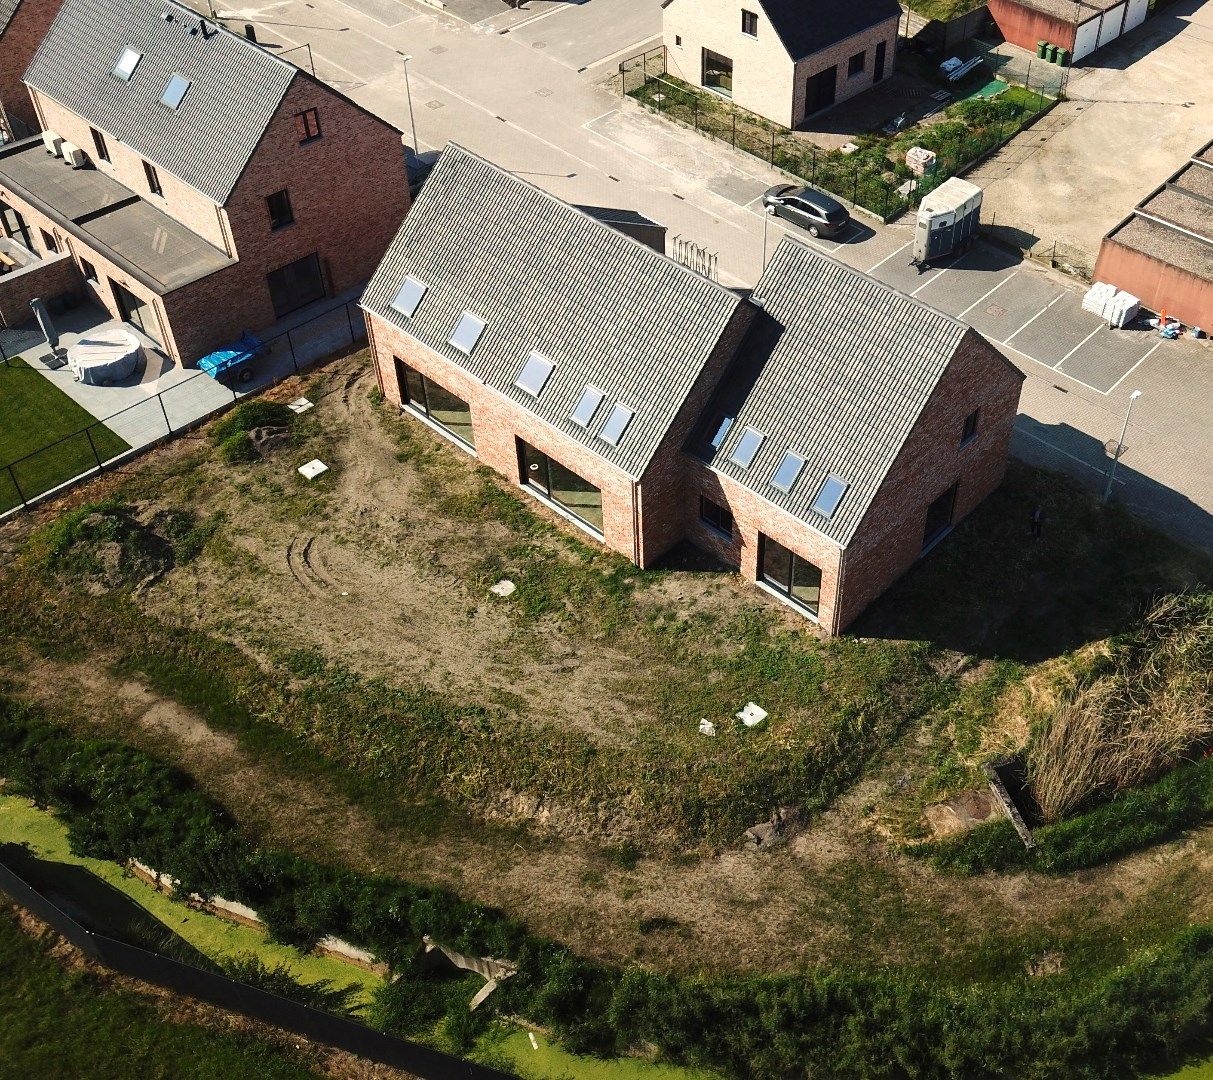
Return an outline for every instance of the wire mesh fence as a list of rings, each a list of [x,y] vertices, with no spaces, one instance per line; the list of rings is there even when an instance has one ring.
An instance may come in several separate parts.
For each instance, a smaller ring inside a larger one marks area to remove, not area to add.
[[[356,298],[263,341],[265,347],[255,360],[218,381],[200,370],[161,391],[0,467],[0,515],[27,507],[49,493],[67,487],[106,468],[117,465],[194,426],[245,397],[262,392],[345,347],[366,339],[366,325]]]

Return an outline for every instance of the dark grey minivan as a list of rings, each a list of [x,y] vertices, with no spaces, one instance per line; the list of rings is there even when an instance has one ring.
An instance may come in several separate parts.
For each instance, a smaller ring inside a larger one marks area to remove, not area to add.
[[[809,231],[811,235],[829,237],[837,235],[849,224],[850,216],[846,208],[833,197],[809,187],[796,187],[789,184],[768,189],[763,197],[764,206],[773,208],[775,214]]]

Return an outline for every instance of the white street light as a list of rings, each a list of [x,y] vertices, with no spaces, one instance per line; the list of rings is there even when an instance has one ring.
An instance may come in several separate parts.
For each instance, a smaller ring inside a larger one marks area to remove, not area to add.
[[[762,268],[765,272],[767,261],[768,237],[768,228],[770,219],[774,216],[775,210],[774,206],[766,205],[764,211],[763,246]]]
[[[1109,501],[1111,494],[1119,460],[1125,448],[1125,439],[1134,403],[1143,393],[1139,390],[1134,390],[1130,395],[1122,430],[1115,449],[1109,470],[1107,480],[1102,499],[1105,504]]]
[[[419,152],[412,99],[408,65],[413,56],[397,52],[403,59],[407,99],[409,111],[413,145],[412,147],[414,157],[419,157]]]

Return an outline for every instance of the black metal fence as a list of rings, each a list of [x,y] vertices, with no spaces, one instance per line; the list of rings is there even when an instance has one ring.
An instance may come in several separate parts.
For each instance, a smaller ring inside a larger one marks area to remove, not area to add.
[[[618,74],[620,91],[653,111],[762,160],[887,221],[918,205],[920,199],[950,176],[961,174],[998,148],[1055,104],[1054,97],[1026,88],[1016,88],[1015,106],[999,111],[1009,113],[977,125],[953,120],[918,130],[922,143],[933,150],[939,144],[934,170],[915,178],[903,164],[889,160],[893,138],[879,134],[856,136],[858,145],[850,153],[820,149],[808,140],[740,108],[720,96],[685,83],[667,74],[665,46],[622,61]]]
[[[117,972],[273,1026],[372,1061],[410,1072],[427,1080],[509,1080],[509,1075],[384,1033],[354,1021],[315,1009],[232,979],[90,931],[31,886],[5,864],[0,861],[0,890],[97,962]]]
[[[120,464],[174,436],[185,432],[245,397],[259,393],[304,370],[337,351],[367,338],[365,322],[356,298],[264,340],[265,351],[242,371],[252,376],[244,383],[239,375],[219,382],[200,371],[164,390],[48,444],[19,459],[0,466],[0,514],[29,506],[49,493],[70,486],[106,468]],[[31,377],[43,378],[38,372],[30,371]]]

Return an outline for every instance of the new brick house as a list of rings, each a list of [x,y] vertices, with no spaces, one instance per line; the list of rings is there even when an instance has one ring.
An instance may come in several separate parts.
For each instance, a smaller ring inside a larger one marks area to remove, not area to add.
[[[381,390],[407,415],[435,430],[607,546],[647,568],[683,539],[709,550],[832,632],[838,632],[1001,481],[1023,376],[976,331],[791,239],[782,242],[750,297],[723,287],[456,145],[449,145],[362,298]]]
[[[693,85],[704,87],[734,101],[737,105],[787,127],[797,127],[809,117],[866,90],[892,74],[901,10],[897,0],[821,0],[810,5],[798,0],[664,0],[663,34],[668,72]]]
[[[23,82],[23,74],[59,9],[62,0],[0,0],[0,143],[25,138],[39,131],[37,117]]]
[[[66,0],[24,76],[43,137],[0,148],[0,219],[4,233],[34,251],[71,254],[81,290],[117,317],[135,325],[170,357],[184,364],[320,300],[358,287],[368,278],[410,206],[402,133],[307,73],[172,0]]]

